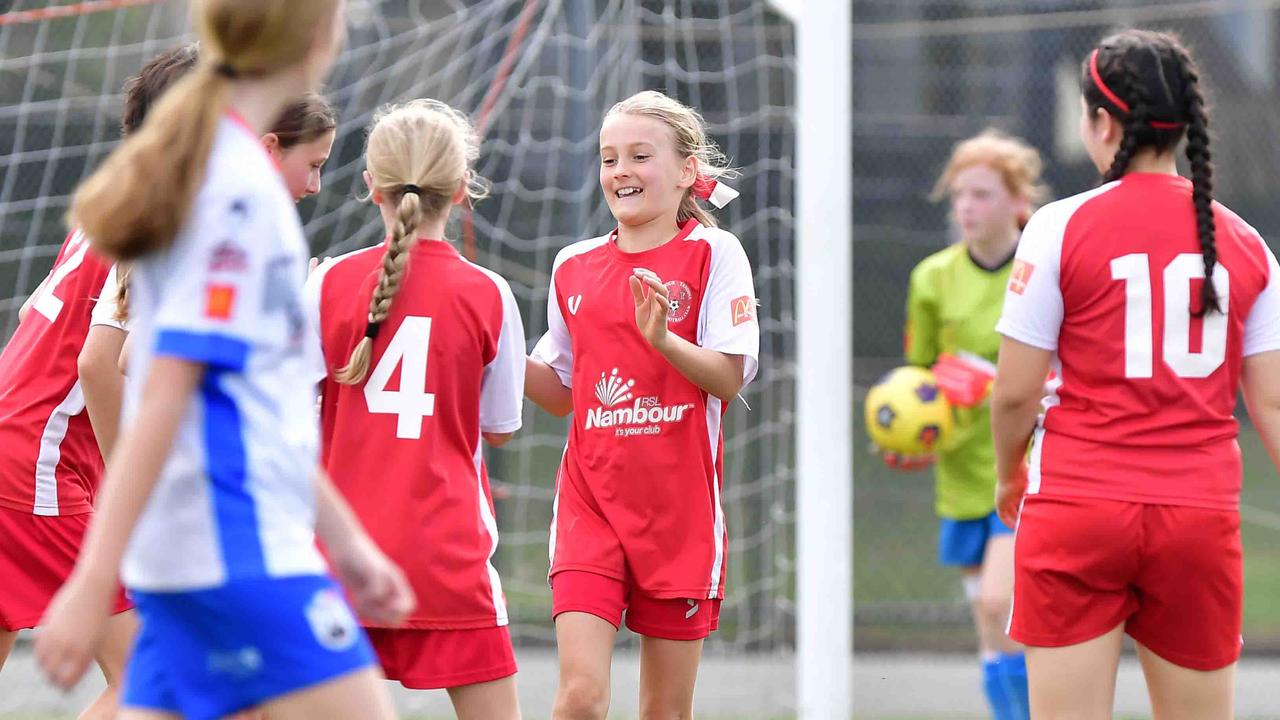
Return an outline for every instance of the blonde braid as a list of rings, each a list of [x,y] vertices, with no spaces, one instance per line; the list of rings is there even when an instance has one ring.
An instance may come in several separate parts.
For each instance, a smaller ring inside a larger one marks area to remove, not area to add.
[[[335,378],[340,384],[355,385],[363,382],[368,372],[372,354],[372,344],[383,321],[388,317],[391,304],[400,288],[410,255],[407,251],[414,242],[414,231],[419,222],[421,205],[420,192],[416,186],[406,186],[398,205],[396,221],[384,257],[378,281],[371,298],[365,335],[354,348],[346,366],[336,372]]]
[[[116,312],[112,318],[118,322],[127,322],[128,318],[128,289],[132,266],[131,263],[122,262],[117,264],[116,271],[117,275],[116,302]]]

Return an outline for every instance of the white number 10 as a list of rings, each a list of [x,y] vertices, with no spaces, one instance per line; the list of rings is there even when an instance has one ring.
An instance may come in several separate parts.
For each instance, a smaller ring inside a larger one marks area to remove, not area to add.
[[[369,413],[397,415],[397,439],[420,439],[424,418],[434,414],[434,394],[425,392],[427,363],[432,320],[428,317],[406,316],[366,382],[364,392]],[[396,366],[401,366],[399,390],[386,390]]]
[[[1190,350],[1190,320],[1191,280],[1204,278],[1203,258],[1198,254],[1184,253],[1177,256],[1163,270],[1164,310],[1163,360],[1177,376],[1185,378],[1204,378],[1213,373],[1225,360],[1228,325],[1229,273],[1220,263],[1214,266],[1213,279],[1222,313],[1210,312],[1203,315],[1201,349],[1195,353]],[[1126,296],[1125,331],[1125,376],[1129,378],[1151,378],[1153,373],[1153,314],[1149,259],[1147,254],[1129,254],[1112,260],[1110,266],[1113,280],[1124,280]]]

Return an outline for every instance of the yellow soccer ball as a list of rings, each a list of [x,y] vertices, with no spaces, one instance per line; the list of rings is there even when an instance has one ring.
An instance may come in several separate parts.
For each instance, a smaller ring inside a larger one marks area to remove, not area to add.
[[[952,408],[938,387],[933,373],[928,369],[912,366],[903,366],[890,371],[869,390],[865,400],[865,419],[868,434],[872,442],[882,450],[894,452],[906,456],[934,455],[950,435],[953,427]]]

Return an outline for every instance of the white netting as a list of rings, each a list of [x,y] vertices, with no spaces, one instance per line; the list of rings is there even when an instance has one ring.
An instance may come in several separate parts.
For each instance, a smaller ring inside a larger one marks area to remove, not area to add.
[[[701,109],[718,141],[742,172],[741,198],[719,214],[724,224],[742,239],[755,268],[762,327],[761,374],[744,396],[752,410],[737,402],[727,421],[725,507],[731,539],[728,599],[708,653],[785,652],[793,646],[793,334],[794,34],[791,25],[757,0],[351,0],[348,44],[327,90],[340,115],[339,132],[319,195],[300,204],[308,236],[319,254],[330,255],[376,242],[383,231],[376,210],[360,202],[363,133],[373,111],[384,103],[425,96],[442,99],[469,112],[485,131],[479,171],[493,181],[493,195],[476,209],[473,232],[458,221],[451,237],[473,236],[478,261],[509,278],[521,306],[530,343],[543,333],[548,275],[556,250],[574,240],[602,233],[613,225],[597,184],[597,132],[602,113],[614,102],[640,89],[659,88]],[[190,38],[187,3],[170,0],[71,2],[76,14],[50,18],[21,13],[47,4],[42,0],[18,0],[0,14],[0,326],[6,338],[16,322],[16,309],[46,272],[64,235],[62,220],[72,187],[114,146],[119,134],[120,87],[150,56]],[[492,457],[492,474],[512,491],[498,509],[503,541],[498,560],[512,612],[512,633],[523,646],[551,642],[546,547],[555,466],[564,440],[566,425],[530,407],[518,438]]]

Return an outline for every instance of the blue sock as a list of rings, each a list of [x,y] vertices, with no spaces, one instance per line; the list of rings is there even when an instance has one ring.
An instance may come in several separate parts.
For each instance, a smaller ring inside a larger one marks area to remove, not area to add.
[[[1030,720],[1027,684],[1027,674],[1024,653],[1013,653],[999,655],[983,662],[984,689],[993,713],[995,720]]]

